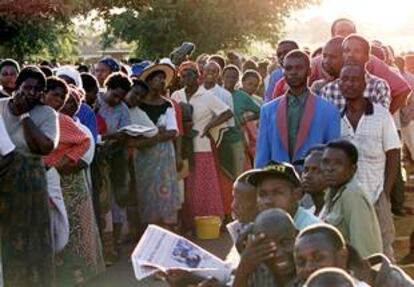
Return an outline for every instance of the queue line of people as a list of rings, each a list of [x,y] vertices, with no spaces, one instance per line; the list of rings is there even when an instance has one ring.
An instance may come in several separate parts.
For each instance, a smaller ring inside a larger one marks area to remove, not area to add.
[[[2,267],[5,286],[73,286],[84,285],[118,260],[120,244],[126,241],[136,242],[148,224],[156,224],[177,232],[191,232],[196,216],[218,216],[227,222],[233,212],[240,225],[240,236],[234,238],[237,255],[234,286],[302,286],[320,267],[335,267],[352,273],[353,281],[376,286],[392,286],[372,275],[361,274],[371,257],[393,269],[395,231],[392,214],[402,214],[401,143],[397,127],[408,150],[412,151],[412,108],[408,100],[411,88],[400,69],[393,67],[391,50],[378,41],[371,43],[356,33],[356,26],[347,19],[340,19],[332,25],[332,39],[311,58],[295,41],[281,41],[277,48],[278,65],[268,65],[268,72],[262,70],[266,65],[230,52],[227,59],[219,55],[200,55],[195,61],[191,60],[194,45],[187,42],[172,52],[169,57],[153,63],[145,61],[128,66],[108,57],[101,59],[93,68],[93,73],[78,71],[88,69],[85,65],[52,67],[28,65],[21,69],[16,61],[8,58],[0,62],[0,174]],[[341,255],[352,253],[362,258],[354,271],[347,261],[307,268],[313,259],[306,254],[309,243],[302,238],[319,232],[330,235]],[[137,126],[152,132],[138,136],[125,132]],[[380,59],[379,51],[386,51],[388,58]],[[402,272],[398,271],[406,282],[412,283]],[[332,273],[344,275],[338,270],[327,270]],[[306,251],[300,252],[302,241]]]

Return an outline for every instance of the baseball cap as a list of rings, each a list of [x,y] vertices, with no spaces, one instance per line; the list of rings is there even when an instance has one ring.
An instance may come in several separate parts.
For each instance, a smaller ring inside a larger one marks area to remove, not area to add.
[[[246,172],[246,182],[256,187],[264,177],[271,177],[273,176],[277,178],[281,178],[285,179],[289,181],[296,186],[300,186],[300,178],[295,169],[291,164],[284,162],[277,162],[271,161],[264,167],[260,169],[254,169]]]

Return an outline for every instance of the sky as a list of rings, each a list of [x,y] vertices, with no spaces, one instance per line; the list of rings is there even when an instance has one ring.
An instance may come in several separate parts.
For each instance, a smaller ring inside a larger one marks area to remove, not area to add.
[[[345,17],[351,19],[357,24],[358,32],[371,40],[379,40],[384,43],[392,45],[398,51],[403,51],[414,50],[414,0],[321,0],[321,4],[309,7],[294,13],[288,23],[285,30],[287,38],[296,40],[304,45],[315,47],[323,43],[330,35],[330,25],[336,18]]]

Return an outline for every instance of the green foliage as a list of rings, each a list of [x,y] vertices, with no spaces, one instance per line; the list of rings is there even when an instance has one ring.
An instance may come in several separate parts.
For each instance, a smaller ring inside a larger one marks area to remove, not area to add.
[[[53,58],[70,59],[77,55],[74,26],[71,20],[74,16],[85,15],[92,10],[97,11],[100,16],[106,16],[113,7],[127,7],[135,10],[139,10],[146,6],[147,0],[0,0],[0,58],[11,57],[21,61],[26,60],[31,61],[43,58]]]
[[[205,52],[210,53],[226,49],[244,49],[254,41],[277,42],[286,19],[293,10],[302,8],[309,4],[318,2],[318,0],[181,0],[152,0],[149,7],[139,12],[130,9],[118,15],[111,15],[107,17],[108,34],[113,37],[117,37],[128,42],[135,42],[138,46],[136,53],[142,56],[153,58],[167,55],[175,47],[179,45],[184,41],[191,41],[197,44],[197,53]]]

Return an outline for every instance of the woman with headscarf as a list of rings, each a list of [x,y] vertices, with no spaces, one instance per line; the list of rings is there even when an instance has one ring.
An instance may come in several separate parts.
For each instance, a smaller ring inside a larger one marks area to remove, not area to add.
[[[19,65],[15,60],[11,59],[6,59],[0,62],[0,98],[4,98],[11,97],[13,93],[16,88],[16,80],[20,70],[20,66]]]
[[[193,139],[194,152],[193,159],[193,164],[189,175],[186,179],[186,194],[185,213],[184,217],[186,227],[192,227],[194,217],[211,215],[224,216],[218,172],[218,168],[212,150],[212,134],[214,134],[214,129],[228,120],[233,116],[229,107],[216,97],[200,88],[199,83],[200,74],[197,63],[188,61],[181,64],[179,70],[179,74],[185,87],[175,92],[171,97],[178,102],[190,103],[193,107],[193,128],[197,134]]]
[[[138,107],[145,112],[151,121],[158,129],[158,133],[154,139],[154,145],[136,150],[135,167],[139,174],[135,177],[140,215],[141,224],[144,226],[148,224],[157,224],[171,229],[177,225],[177,215],[181,205],[179,193],[176,165],[176,159],[173,141],[176,137],[178,133],[178,129],[174,106],[169,99],[164,98],[162,94],[173,78],[175,73],[174,69],[170,65],[164,64],[156,64],[146,68],[140,78],[148,85],[149,91],[139,100]]]
[[[90,150],[93,141],[76,123],[73,118],[80,106],[83,94],[73,86],[70,88],[69,97],[66,103],[58,93],[58,89],[52,89],[54,80],[50,79],[48,90],[43,102],[59,111],[60,137],[59,144],[56,150],[44,158],[45,165],[50,168],[54,168],[59,172],[64,199],[68,214],[69,224],[69,241],[62,251],[56,255],[56,275],[58,284],[64,286],[74,286],[84,283],[104,270],[101,245],[93,207],[91,195],[88,191],[84,170],[92,160],[83,158]]]
[[[128,152],[125,140],[125,134],[118,130],[131,124],[128,108],[123,100],[131,88],[132,83],[128,77],[121,73],[114,73],[106,80],[105,85],[107,91],[98,98],[97,107],[97,115],[102,121],[102,126],[105,127],[101,131],[102,144],[99,145],[96,152],[96,162],[92,165],[92,170],[94,182],[94,188],[99,198],[95,198],[100,225],[101,234],[104,247],[104,253],[106,264],[111,265],[117,260],[118,256],[116,249],[115,251],[116,244],[120,239],[122,227],[127,223],[126,212],[125,208],[128,198],[130,180],[128,170]]]
[[[6,128],[1,131],[2,143],[9,137],[15,148],[13,152],[9,150],[0,154],[0,217],[2,254],[4,281],[5,286],[29,286],[42,287],[55,286],[52,237],[50,225],[46,171],[41,156],[48,155],[57,146],[59,139],[58,121],[56,112],[51,108],[42,104],[41,99],[46,86],[46,80],[44,75],[38,68],[30,66],[23,68],[16,80],[16,91],[13,98],[0,99],[0,119]]]
[[[89,129],[93,136],[94,142],[96,143],[98,134],[97,127],[97,120],[94,112],[90,106],[85,102],[81,102],[81,103],[76,116],[79,118],[80,122],[84,125]],[[62,79],[69,85],[73,85],[80,89],[83,89],[83,83],[82,78],[80,74],[74,67],[70,66],[63,66],[58,68],[56,72],[56,76]]]
[[[105,87],[105,82],[106,80],[112,73],[119,72],[121,67],[117,61],[111,57],[104,57],[96,64],[94,74],[96,77],[99,83],[100,87],[104,89]]]

